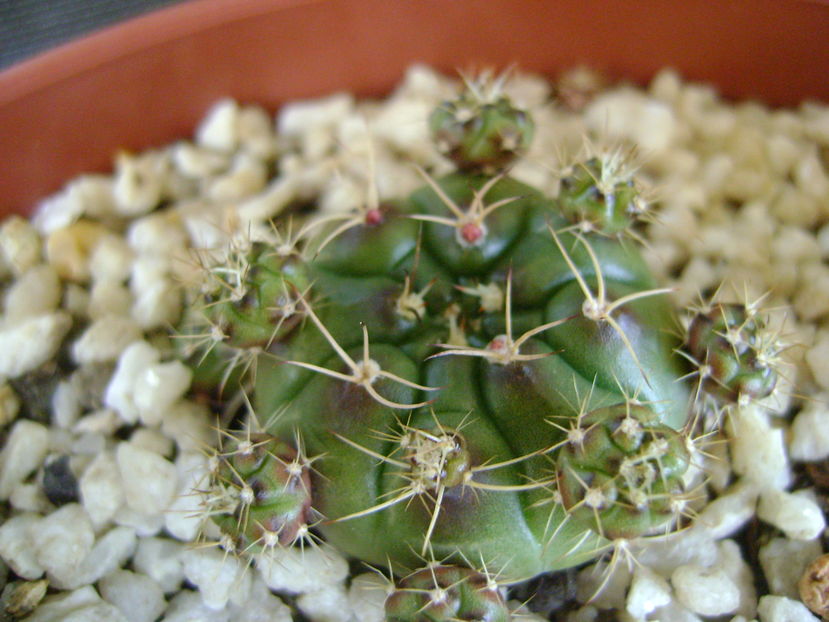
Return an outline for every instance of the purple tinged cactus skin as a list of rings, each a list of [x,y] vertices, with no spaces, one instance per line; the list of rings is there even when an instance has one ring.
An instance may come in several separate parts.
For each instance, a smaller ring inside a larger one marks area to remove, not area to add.
[[[493,172],[504,168],[528,149],[533,136],[534,126],[532,119],[527,113],[514,107],[508,98],[501,93],[500,84],[468,81],[466,89],[457,99],[445,102],[434,110],[429,119],[429,123],[437,148],[463,170]]]
[[[584,562],[607,550],[613,538],[627,539],[670,530],[683,511],[682,476],[691,459],[688,438],[695,407],[676,317],[664,290],[656,287],[629,229],[642,210],[631,171],[616,152],[576,165],[556,200],[510,177],[505,167],[529,142],[532,121],[500,95],[467,117],[472,94],[440,107],[431,120],[438,141],[457,140],[450,152],[460,170],[435,181],[424,173],[425,185],[408,197],[369,206],[316,227],[308,226],[303,247],[292,253],[255,242],[236,255],[244,259],[209,268],[218,285],[208,289],[203,305],[208,332],[218,336],[196,362],[197,376],[213,377],[217,358],[243,359],[239,352],[254,352],[254,409],[276,439],[300,438],[309,455],[318,457],[307,474],[320,534],[344,553],[403,574],[422,566],[427,557],[459,564],[480,561],[506,583]],[[691,355],[715,367],[708,351],[721,348],[717,334],[735,323],[750,333],[752,324],[722,311],[697,324]],[[391,607],[393,620],[502,619],[424,614],[420,618]],[[248,543],[262,536],[242,533],[240,521],[217,519],[230,535]],[[394,602],[409,612],[420,596],[404,589]],[[717,377],[714,389],[742,390]],[[448,583],[467,587],[471,580],[458,575]],[[504,150],[504,136],[518,135]],[[232,466],[246,480],[247,468]]]
[[[385,604],[387,622],[444,622],[454,620],[467,620],[481,622],[509,622],[511,614],[497,586],[480,573],[471,569],[452,566],[432,565],[407,576],[400,581],[397,587],[388,597]]]
[[[734,403],[742,399],[761,399],[772,393],[777,379],[775,362],[780,350],[778,340],[766,328],[763,320],[756,311],[742,304],[725,304],[719,303],[695,316],[688,330],[688,351],[699,365],[701,387],[710,395],[725,403]]]
[[[618,234],[628,230],[645,211],[646,207],[631,171],[625,170],[632,155],[618,151],[603,158],[593,157],[574,166],[570,174],[563,177],[558,201],[565,216],[583,229],[599,231],[606,234]]]
[[[294,448],[268,434],[256,433],[243,438],[233,438],[216,457],[217,463],[211,488],[211,513],[218,526],[233,537],[235,549],[242,551],[258,552],[269,547],[292,544],[300,531],[308,524],[311,511],[311,486],[308,466]]]
[[[681,478],[690,463],[690,456],[681,434],[669,427],[658,423],[654,412],[649,408],[638,405],[623,404],[595,410],[578,420],[568,435],[568,441],[560,451],[557,464],[558,485],[564,507],[576,518],[610,539],[630,538],[669,530],[682,503],[684,491]]]

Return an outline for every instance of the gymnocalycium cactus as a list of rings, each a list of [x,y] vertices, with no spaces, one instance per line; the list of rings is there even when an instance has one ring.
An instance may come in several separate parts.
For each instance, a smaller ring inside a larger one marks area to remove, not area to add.
[[[381,204],[372,186],[365,205],[306,223],[296,234],[278,224],[272,240],[249,241],[214,253],[204,261],[206,277],[195,296],[185,333],[193,336],[195,384],[209,391],[252,386],[253,407],[263,425],[255,433],[233,432],[215,458],[214,482],[207,496],[208,512],[238,551],[261,552],[317,533],[345,553],[406,577],[386,602],[389,620],[510,619],[492,577],[505,584],[587,561],[622,541],[671,531],[681,522],[689,495],[683,475],[696,456],[694,440],[705,411],[742,400],[764,398],[774,387],[778,346],[754,308],[713,303],[691,323],[687,351],[683,351],[684,331],[666,290],[656,285],[637,249],[636,225],[649,211],[625,151],[596,152],[564,173],[559,196],[552,198],[508,176],[511,164],[527,150],[534,128],[528,113],[514,107],[496,84],[471,82],[458,100],[441,105],[429,119],[438,148],[457,164],[457,172],[436,180],[423,170],[424,187],[407,197]]]

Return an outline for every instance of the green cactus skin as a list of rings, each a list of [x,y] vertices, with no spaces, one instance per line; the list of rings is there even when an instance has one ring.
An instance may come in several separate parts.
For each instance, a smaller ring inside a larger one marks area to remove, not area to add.
[[[463,620],[481,622],[509,622],[511,615],[497,585],[479,572],[455,566],[431,565],[404,577],[388,597],[385,604],[387,622],[443,622],[451,620]]]
[[[424,172],[425,185],[409,196],[380,205],[376,200],[347,214],[307,226],[297,246],[253,242],[208,265],[200,300],[202,325],[189,330],[212,336],[196,359],[196,382],[216,386],[218,377],[253,383],[255,412],[274,438],[299,438],[315,465],[308,474],[319,533],[344,553],[404,575],[422,567],[427,558],[463,565],[479,560],[506,584],[590,560],[618,542],[671,530],[683,513],[682,476],[693,456],[692,428],[704,400],[694,393],[687,362],[694,359],[718,371],[700,387],[721,395],[762,394],[771,386],[762,372],[746,379],[731,368],[757,364],[755,319],[726,305],[691,324],[690,354],[680,355],[681,328],[664,290],[657,288],[639,252],[631,226],[644,205],[620,151],[597,156],[573,168],[556,200],[510,177],[502,166],[513,158],[469,145],[494,145],[506,126],[522,125],[521,146],[532,123],[499,96],[474,113],[482,117],[458,131],[458,171],[435,181]],[[474,93],[440,107],[431,120],[438,141],[446,139],[452,109],[480,96]],[[260,537],[237,520],[216,521],[243,545]],[[392,613],[390,619],[479,619],[426,614]],[[724,349],[722,340],[733,328],[744,336]],[[238,371],[242,359],[256,362],[245,374]],[[216,373],[223,360],[230,371]]]
[[[467,81],[467,88],[458,98],[445,102],[434,110],[429,119],[429,123],[437,148],[462,170],[491,172],[503,169],[528,150],[534,131],[534,125],[530,116],[524,111],[515,107],[508,98],[501,94],[498,84],[483,84]]]
[[[217,454],[209,500],[209,511],[217,525],[234,540],[233,547],[237,550],[255,553],[275,546],[292,544],[307,525],[311,512],[311,485],[308,465],[303,457],[291,446],[267,434],[253,433],[241,438],[233,438],[221,452]]]
[[[558,199],[562,211],[569,220],[583,229],[599,231],[606,234],[619,234],[629,230],[638,219],[642,218],[647,210],[647,205],[642,196],[641,190],[637,187],[631,170],[627,170],[632,156],[621,151],[608,153],[605,157],[592,157],[585,161],[574,166],[572,172],[562,178],[562,185]]]
[[[598,409],[581,418],[568,434],[568,442],[560,451],[557,466],[559,489],[564,507],[577,519],[611,539],[626,539],[670,529],[677,513],[682,508],[684,491],[681,477],[689,466],[690,456],[682,435],[669,427],[658,423],[652,409],[638,405],[618,405],[607,408]]]
[[[742,304],[733,303],[729,304],[718,303],[695,315],[689,327],[687,346],[690,354],[698,364],[701,386],[707,394],[722,403],[736,403],[742,400],[759,400],[771,394],[777,382],[776,362],[782,348],[776,336],[770,332],[756,310]]]

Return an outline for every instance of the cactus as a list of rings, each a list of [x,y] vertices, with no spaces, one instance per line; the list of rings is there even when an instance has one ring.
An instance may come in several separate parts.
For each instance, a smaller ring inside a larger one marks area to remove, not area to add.
[[[665,289],[657,286],[637,248],[637,224],[649,212],[627,150],[596,151],[566,171],[555,199],[509,176],[510,165],[528,149],[533,122],[491,83],[468,82],[466,92],[436,110],[429,121],[438,147],[457,164],[457,171],[437,179],[420,169],[424,186],[409,196],[382,203],[371,186],[365,206],[307,222],[296,235],[278,228],[269,237],[244,240],[203,260],[205,279],[194,296],[186,327],[197,387],[217,393],[241,386],[253,391],[253,404],[265,429],[217,454],[209,514],[241,551],[255,552],[317,533],[344,553],[406,577],[387,603],[389,620],[509,619],[498,599],[467,560],[481,560],[505,584],[582,563],[630,539],[669,532],[682,522],[686,497],[683,475],[693,457],[700,412],[742,399],[763,397],[774,387],[774,359],[779,350],[765,335],[756,309],[717,304],[691,321],[687,352],[683,352],[682,325]],[[420,571],[428,554],[445,561]]]
[[[474,620],[482,622],[510,622],[510,613],[497,584],[485,575],[469,568],[432,564],[403,578],[386,600],[386,615],[388,622],[439,622],[447,620]]]

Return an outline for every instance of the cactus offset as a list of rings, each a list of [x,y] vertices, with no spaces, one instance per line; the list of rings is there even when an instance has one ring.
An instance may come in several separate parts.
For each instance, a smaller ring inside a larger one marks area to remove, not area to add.
[[[596,153],[566,173],[559,198],[552,198],[508,176],[510,163],[527,149],[533,128],[528,114],[515,108],[496,86],[469,83],[470,91],[441,106],[430,119],[438,146],[457,164],[458,171],[436,180],[423,170],[424,186],[409,196],[381,204],[372,188],[366,205],[307,224],[300,234],[244,244],[205,262],[206,279],[187,322],[199,351],[192,356],[198,386],[216,389],[246,381],[253,387],[255,410],[268,423],[249,457],[236,447],[219,461],[217,480],[244,490],[255,482],[288,508],[287,515],[268,518],[266,506],[240,500],[215,520],[243,550],[262,540],[264,524],[281,544],[296,537],[298,521],[319,514],[318,532],[344,553],[408,576],[388,604],[390,620],[506,619],[498,603],[486,596],[474,572],[443,566],[418,571],[427,553],[454,565],[481,559],[505,583],[588,561],[620,540],[668,532],[680,521],[687,496],[682,477],[693,455],[692,427],[702,409],[740,394],[761,397],[773,386],[773,347],[757,336],[760,319],[724,305],[692,322],[689,354],[681,355],[680,323],[664,289],[658,288],[637,249],[635,225],[647,210],[626,152]],[[291,474],[288,468],[304,450],[315,456],[314,468]],[[697,392],[689,379],[689,360],[708,371]],[[293,454],[276,439],[302,439],[302,452]],[[438,589],[447,603],[428,601]],[[488,610],[468,619],[461,610]]]

